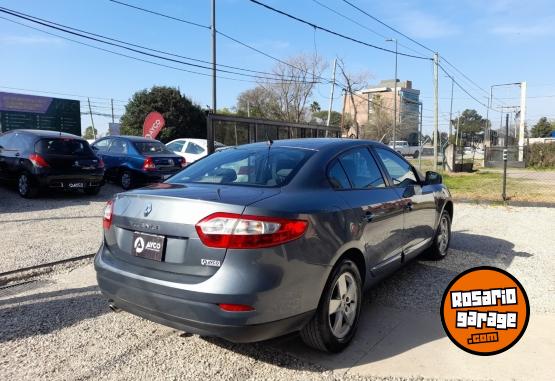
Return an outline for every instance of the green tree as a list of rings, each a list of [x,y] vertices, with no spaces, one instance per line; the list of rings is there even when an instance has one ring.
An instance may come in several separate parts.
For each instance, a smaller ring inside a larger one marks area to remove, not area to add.
[[[121,126],[122,134],[131,135],[142,135],[143,123],[145,118],[150,112],[155,111],[161,113],[164,117],[166,122],[157,139],[166,142],[178,138],[186,137],[189,138],[206,138],[206,115],[199,105],[194,104],[190,99],[182,95],[178,89],[172,87],[160,86],[155,86],[148,90],[146,89],[136,92],[126,106],[125,112],[121,119]]]
[[[328,111],[319,111],[312,113],[312,119],[311,123],[320,124],[326,124],[328,115]],[[331,112],[330,123],[331,126],[340,126],[341,122],[341,113],[332,110]]]
[[[321,110],[321,108],[318,102],[317,101],[313,101],[310,106],[310,112],[314,114],[314,113],[322,111]]]
[[[476,110],[472,109],[465,109],[459,118],[452,121],[455,131],[458,125],[462,134],[473,135],[478,133],[484,131],[486,126],[489,122],[480,115]]]
[[[555,123],[550,123],[545,116],[539,119],[539,121],[532,127],[531,132],[531,137],[533,138],[537,138],[548,137],[555,128]]]
[[[86,126],[85,132],[83,136],[85,139],[90,140],[94,139],[98,136],[98,132],[97,129],[93,128],[92,126],[88,126],[87,128]]]

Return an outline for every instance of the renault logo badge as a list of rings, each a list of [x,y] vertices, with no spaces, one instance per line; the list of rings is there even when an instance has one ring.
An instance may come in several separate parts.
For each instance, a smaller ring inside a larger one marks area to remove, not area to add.
[[[152,205],[149,201],[149,203],[147,203],[144,211],[144,216],[146,217],[151,213],[152,209]]]

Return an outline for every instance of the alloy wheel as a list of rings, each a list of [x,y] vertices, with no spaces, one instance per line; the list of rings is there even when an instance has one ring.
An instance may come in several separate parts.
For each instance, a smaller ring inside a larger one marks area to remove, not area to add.
[[[333,335],[337,338],[343,338],[350,332],[355,321],[358,309],[357,305],[359,298],[357,286],[354,278],[350,273],[346,272],[338,277],[334,286],[329,303],[329,317],[328,321]]]
[[[18,180],[18,190],[21,195],[25,195],[28,193],[29,189],[29,180],[26,174],[21,174]]]
[[[442,216],[440,223],[439,229],[438,242],[438,246],[439,252],[443,255],[445,255],[449,242],[450,237],[449,226],[449,222],[447,217],[446,216]]]

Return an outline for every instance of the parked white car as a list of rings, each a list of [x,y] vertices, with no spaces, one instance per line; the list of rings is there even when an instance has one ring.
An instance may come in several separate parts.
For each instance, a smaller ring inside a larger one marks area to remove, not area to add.
[[[198,139],[180,138],[167,143],[166,146],[169,150],[185,158],[187,165],[206,156],[208,151],[207,148],[207,139]],[[215,148],[217,149],[225,146],[221,143],[215,141]]]
[[[395,141],[395,148],[394,147],[394,142],[392,141],[391,141],[388,146],[393,149],[400,154],[404,156],[412,156],[413,158],[417,158],[420,154],[420,147],[418,146],[410,146],[408,142],[406,141]]]

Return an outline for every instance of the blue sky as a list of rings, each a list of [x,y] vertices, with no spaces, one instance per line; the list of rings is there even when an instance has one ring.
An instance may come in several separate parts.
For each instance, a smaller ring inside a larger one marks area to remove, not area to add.
[[[548,0],[465,0],[453,1],[431,0],[350,0],[365,10],[439,53],[487,91],[492,84],[528,81],[528,121],[533,124],[542,115],[555,118],[555,77],[553,73],[555,25],[555,4]],[[202,106],[211,104],[211,78],[135,61],[84,46],[0,19],[0,48],[2,52],[0,63],[0,91],[26,92],[8,88],[75,94],[86,110],[86,102],[82,96],[91,96],[94,112],[109,113],[109,98],[115,98],[116,114],[121,114],[123,105],[133,92],[156,85],[178,86],[187,95]],[[261,50],[283,59],[293,55],[318,53],[331,63],[336,56],[343,58],[349,72],[367,71],[373,84],[393,77],[394,56],[331,36],[268,11],[246,0],[217,0],[217,26],[219,30]],[[1,6],[84,30],[186,56],[210,61],[210,31],[130,9],[106,0],[1,0]],[[376,45],[394,48],[380,36],[337,16],[312,0],[262,0],[266,3],[318,24]],[[420,89],[424,107],[424,132],[432,131],[432,66],[430,62],[399,57],[399,79],[412,79],[414,87]],[[123,0],[129,3],[206,25],[210,25],[210,0]],[[220,63],[264,71],[271,71],[274,61],[225,39],[218,38],[218,59]],[[426,55],[430,53],[361,14],[340,0],[317,0],[322,3],[358,21],[379,34],[398,38],[400,43]],[[218,84],[218,107],[233,107],[238,93],[257,84],[219,79]],[[440,130],[446,130],[451,82],[440,72]],[[485,116],[485,108],[455,87],[453,113],[473,107]],[[507,105],[518,104],[519,88],[496,88],[494,95]],[[445,66],[472,95],[487,104],[486,94],[449,67]],[[329,85],[323,84],[316,89],[315,95],[322,107],[328,103]],[[107,128],[108,118],[95,116],[95,122],[102,132]],[[489,116],[495,124],[500,122],[499,112]],[[333,109],[341,110],[341,102],[337,99]],[[87,115],[83,120],[83,127],[91,123]],[[331,77],[331,68],[324,76]],[[15,18],[0,13],[0,17]],[[400,51],[412,52],[400,46]]]

